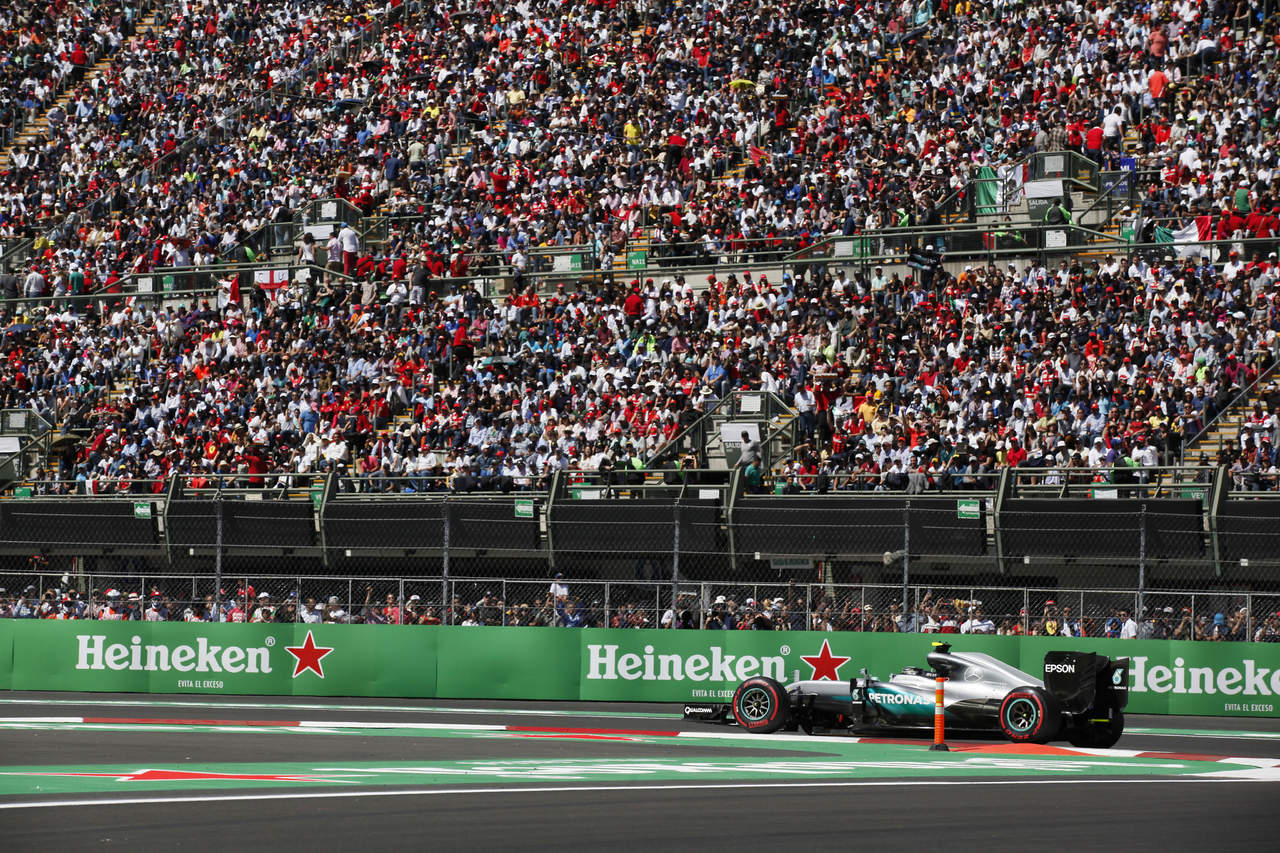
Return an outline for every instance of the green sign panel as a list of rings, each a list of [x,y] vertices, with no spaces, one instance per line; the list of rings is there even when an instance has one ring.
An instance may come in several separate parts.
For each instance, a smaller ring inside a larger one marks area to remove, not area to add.
[[[288,625],[10,620],[0,624],[0,689],[120,692],[674,702],[727,701],[741,679],[763,674],[783,681],[818,679],[848,681],[863,668],[883,678],[907,665],[923,665],[934,635],[873,633],[689,631],[475,627]],[[985,652],[1038,676],[1049,650],[1075,649],[1131,659],[1131,713],[1280,717],[1280,646],[1270,644],[948,635],[956,650]]]
[[[390,630],[369,630],[375,626],[284,625],[128,622],[62,622],[51,632],[49,622],[21,620],[12,623],[12,689],[281,695],[360,696],[435,696],[435,652],[437,632],[426,630],[410,635],[404,627],[380,626]]]
[[[152,504],[149,502],[134,502],[134,519],[148,519],[152,518]]]
[[[981,505],[980,500],[975,499],[957,500],[957,519],[978,519],[980,516]]]
[[[628,252],[627,259],[629,269],[643,269],[647,267],[647,251],[640,250]]]
[[[20,499],[29,499],[33,496],[33,491],[31,487],[18,487],[14,489],[13,496]]]
[[[534,502],[531,500],[516,500],[514,503],[514,517],[521,518],[530,519],[534,517]]]

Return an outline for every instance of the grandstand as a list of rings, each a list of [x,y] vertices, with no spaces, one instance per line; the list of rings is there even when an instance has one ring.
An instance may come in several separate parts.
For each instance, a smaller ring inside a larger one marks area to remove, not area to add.
[[[351,493],[547,492],[626,473],[642,488],[701,470],[737,496],[995,491],[1002,475],[1055,484],[1159,482],[1224,495],[1279,489],[1276,351],[1280,167],[1276,162],[1277,20],[1264,3],[1114,4],[1101,11],[1071,3],[776,4],[704,9],[663,2],[571,9],[551,4],[104,3],[66,1],[35,11],[14,3],[5,11],[6,145],[0,156],[1,485],[8,498],[141,494],[172,503],[185,489],[303,495],[319,483],[351,483]]]

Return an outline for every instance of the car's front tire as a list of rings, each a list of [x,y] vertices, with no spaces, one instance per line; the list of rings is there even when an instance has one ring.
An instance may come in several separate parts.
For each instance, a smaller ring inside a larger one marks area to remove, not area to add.
[[[746,731],[765,734],[775,732],[787,725],[790,717],[790,698],[784,686],[774,679],[761,676],[745,680],[737,687],[732,700],[732,711],[735,721]]]
[[[1058,736],[1061,726],[1061,712],[1057,701],[1044,689],[1033,686],[1014,688],[1006,695],[999,708],[999,722],[1002,732],[1012,741],[1018,743],[1046,743]]]

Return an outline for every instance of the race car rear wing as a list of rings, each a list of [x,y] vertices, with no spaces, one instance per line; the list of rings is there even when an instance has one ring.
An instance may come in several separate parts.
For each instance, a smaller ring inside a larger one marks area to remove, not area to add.
[[[1060,703],[1063,711],[1073,714],[1082,714],[1110,705],[1122,710],[1127,703],[1129,679],[1129,658],[1112,660],[1108,656],[1085,652],[1067,651],[1054,651],[1046,654],[1044,661],[1044,683],[1046,688]]]

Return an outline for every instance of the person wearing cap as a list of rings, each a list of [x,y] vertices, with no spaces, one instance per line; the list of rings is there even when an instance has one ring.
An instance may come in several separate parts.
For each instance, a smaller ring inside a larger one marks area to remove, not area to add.
[[[262,591],[257,593],[253,606],[252,614],[249,621],[253,623],[266,623],[273,622],[275,616],[276,608],[272,605],[270,593]]]
[[[128,613],[121,593],[117,589],[111,588],[105,592],[105,604],[98,611],[96,619],[107,621],[124,621],[128,619]]]
[[[350,618],[347,612],[336,595],[331,595],[324,606],[322,619],[325,624],[343,624],[349,622]]]

